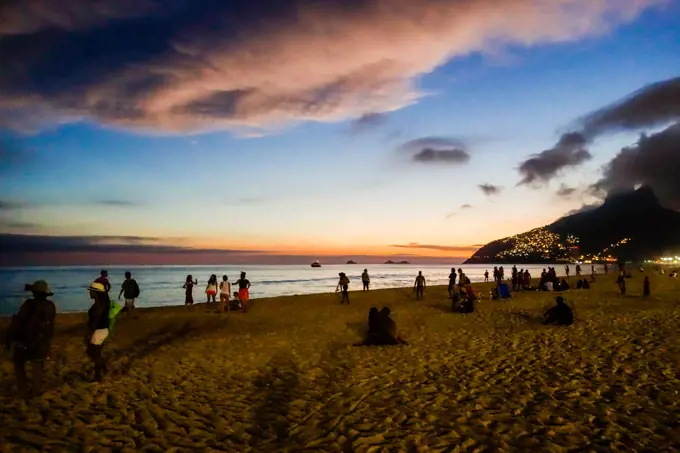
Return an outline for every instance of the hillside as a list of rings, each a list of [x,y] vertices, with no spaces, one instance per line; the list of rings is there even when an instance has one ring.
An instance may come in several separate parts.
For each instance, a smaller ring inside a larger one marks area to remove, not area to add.
[[[680,250],[680,212],[664,208],[650,187],[642,187],[637,190],[609,196],[600,207],[590,210],[563,217],[552,224],[510,237],[494,241],[479,249],[472,257],[467,260],[466,264],[503,262],[530,263],[569,261],[576,259],[597,261],[640,260]]]

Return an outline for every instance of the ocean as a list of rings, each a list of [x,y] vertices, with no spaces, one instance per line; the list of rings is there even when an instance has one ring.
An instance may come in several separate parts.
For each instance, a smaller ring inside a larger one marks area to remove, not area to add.
[[[368,267],[372,289],[412,286],[418,271],[422,271],[429,285],[447,285],[450,267],[438,265],[330,265],[312,269],[309,265],[254,266],[112,266],[106,267],[112,287],[111,294],[117,296],[126,271],[130,271],[140,286],[142,292],[136,306],[147,307],[182,305],[184,301],[184,291],[182,287],[187,275],[191,274],[200,282],[194,289],[194,301],[204,302],[204,289],[210,274],[216,274],[219,281],[226,274],[231,282],[237,281],[241,271],[245,271],[252,285],[251,294],[252,299],[271,297],[334,292],[340,272],[345,272],[351,280],[350,290],[362,290],[360,275],[364,267]],[[24,291],[24,285],[43,278],[49,283],[54,293],[52,298],[60,312],[75,312],[87,310],[91,304],[86,289],[99,274],[102,267],[87,266],[46,267],[0,268],[0,316],[12,315],[30,294]],[[484,282],[484,272],[488,269],[492,280],[493,265],[454,265],[462,268],[472,282]],[[535,279],[546,265],[517,265],[518,268],[527,268]],[[560,276],[564,271],[564,265],[554,265]],[[509,276],[512,264],[504,265],[506,276]],[[584,273],[590,269],[584,266]]]

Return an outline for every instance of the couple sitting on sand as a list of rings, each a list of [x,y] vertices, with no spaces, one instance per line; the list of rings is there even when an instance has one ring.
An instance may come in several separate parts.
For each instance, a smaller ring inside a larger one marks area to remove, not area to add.
[[[372,307],[369,311],[368,318],[368,330],[365,339],[360,343],[354,345],[357,346],[380,346],[404,344],[409,344],[398,335],[395,321],[390,317],[391,311],[388,307],[384,307],[379,312],[376,307]]]

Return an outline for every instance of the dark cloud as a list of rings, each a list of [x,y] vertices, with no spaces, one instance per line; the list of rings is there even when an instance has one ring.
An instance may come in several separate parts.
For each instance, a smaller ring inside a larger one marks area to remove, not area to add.
[[[556,195],[563,198],[568,198],[575,194],[578,190],[578,189],[571,187],[569,187],[564,184],[562,184],[558,190],[557,189]]]
[[[529,158],[520,164],[519,171],[522,176],[522,178],[519,184],[532,184],[545,183],[559,174],[563,169],[577,166],[592,158],[592,154],[586,149],[587,145],[586,137],[579,133],[574,132],[563,135],[555,146]]]
[[[468,246],[453,246],[435,245],[431,245],[415,243],[410,243],[405,245],[390,245],[390,247],[412,249],[425,249],[442,251],[461,252],[469,252],[478,247],[474,245]]]
[[[584,204],[580,207],[569,211],[563,216],[568,216],[581,213],[591,211],[598,208],[602,206],[602,202],[592,202],[594,203]]]
[[[488,196],[496,195],[500,193],[501,192],[503,188],[500,186],[498,186],[486,183],[482,184],[478,185],[478,186],[483,193]]]
[[[464,2],[431,0],[412,1],[332,0],[317,1],[267,0],[196,1],[184,0],[4,0],[0,5],[0,54],[3,60],[0,75],[0,125],[33,130],[50,124],[86,119],[111,126],[168,132],[273,127],[296,121],[333,121],[356,117],[366,112],[388,113],[416,102],[422,95],[415,81],[450,59],[504,44],[523,45],[567,41],[606,31],[613,26],[630,20],[659,0],[603,0],[596,2],[569,1],[536,3],[530,0],[469,0]]]
[[[460,208],[461,210],[466,209],[471,209],[472,207],[472,205],[468,204],[462,204]]]
[[[650,84],[611,105],[594,112],[577,121],[584,136],[594,138],[605,133],[623,130],[632,130],[665,125],[671,122],[680,120],[680,77]]]
[[[9,234],[0,234],[0,249],[2,254],[53,253],[117,253],[180,254],[222,254],[237,253],[242,254],[259,253],[255,251],[202,249],[159,244],[162,240],[161,238],[128,236],[56,236]]]
[[[377,128],[386,124],[387,122],[387,116],[382,113],[369,113],[363,115],[357,119],[351,122],[350,128],[351,132],[356,133],[360,133]]]
[[[99,200],[95,201],[95,204],[112,207],[133,207],[140,206],[140,203],[127,200],[106,199],[104,200]]]
[[[437,163],[460,164],[466,164],[470,159],[469,154],[463,150],[459,149],[443,150],[435,150],[430,148],[426,148],[412,156],[412,161],[423,163]]]
[[[643,135],[635,145],[623,149],[605,166],[602,178],[592,188],[596,190],[610,193],[614,191],[630,190],[639,185],[644,185],[652,188],[662,204],[673,209],[680,210],[680,123],[676,123],[660,132],[649,135]]]
[[[0,211],[10,211],[19,210],[24,208],[28,206],[26,203],[13,200],[0,199]]]

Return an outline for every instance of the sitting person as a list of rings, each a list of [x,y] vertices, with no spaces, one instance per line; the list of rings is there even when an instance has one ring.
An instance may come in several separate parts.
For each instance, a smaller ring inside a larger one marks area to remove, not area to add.
[[[242,308],[242,303],[239,297],[239,293],[240,292],[237,291],[233,292],[233,297],[230,301],[230,309],[233,310],[237,310]]]
[[[587,279],[584,279],[583,282],[582,289],[586,290],[590,289],[590,284]]]
[[[390,316],[391,311],[388,307],[384,307],[379,313],[376,307],[369,309],[368,324],[368,330],[365,339],[360,343],[354,345],[357,346],[380,346],[404,344],[409,344],[397,334],[396,324]]]
[[[543,285],[543,290],[546,291],[553,291],[554,287],[553,282],[551,281],[546,281]]]
[[[477,300],[477,296],[473,289],[471,285],[466,285],[465,289],[466,291],[466,295],[460,306],[458,311],[461,313],[474,313],[474,305]]]
[[[543,324],[546,325],[557,325],[568,326],[573,324],[574,318],[572,309],[567,305],[562,297],[558,296],[556,299],[556,306],[548,309],[544,315]]]
[[[583,280],[578,280],[576,285],[576,289],[583,289]]]
[[[490,300],[499,300],[500,298],[500,294],[498,286],[494,286],[490,291]]]
[[[567,279],[562,279],[561,281],[557,281],[557,282],[554,288],[555,291],[568,291],[570,288],[570,286],[566,280]]]

